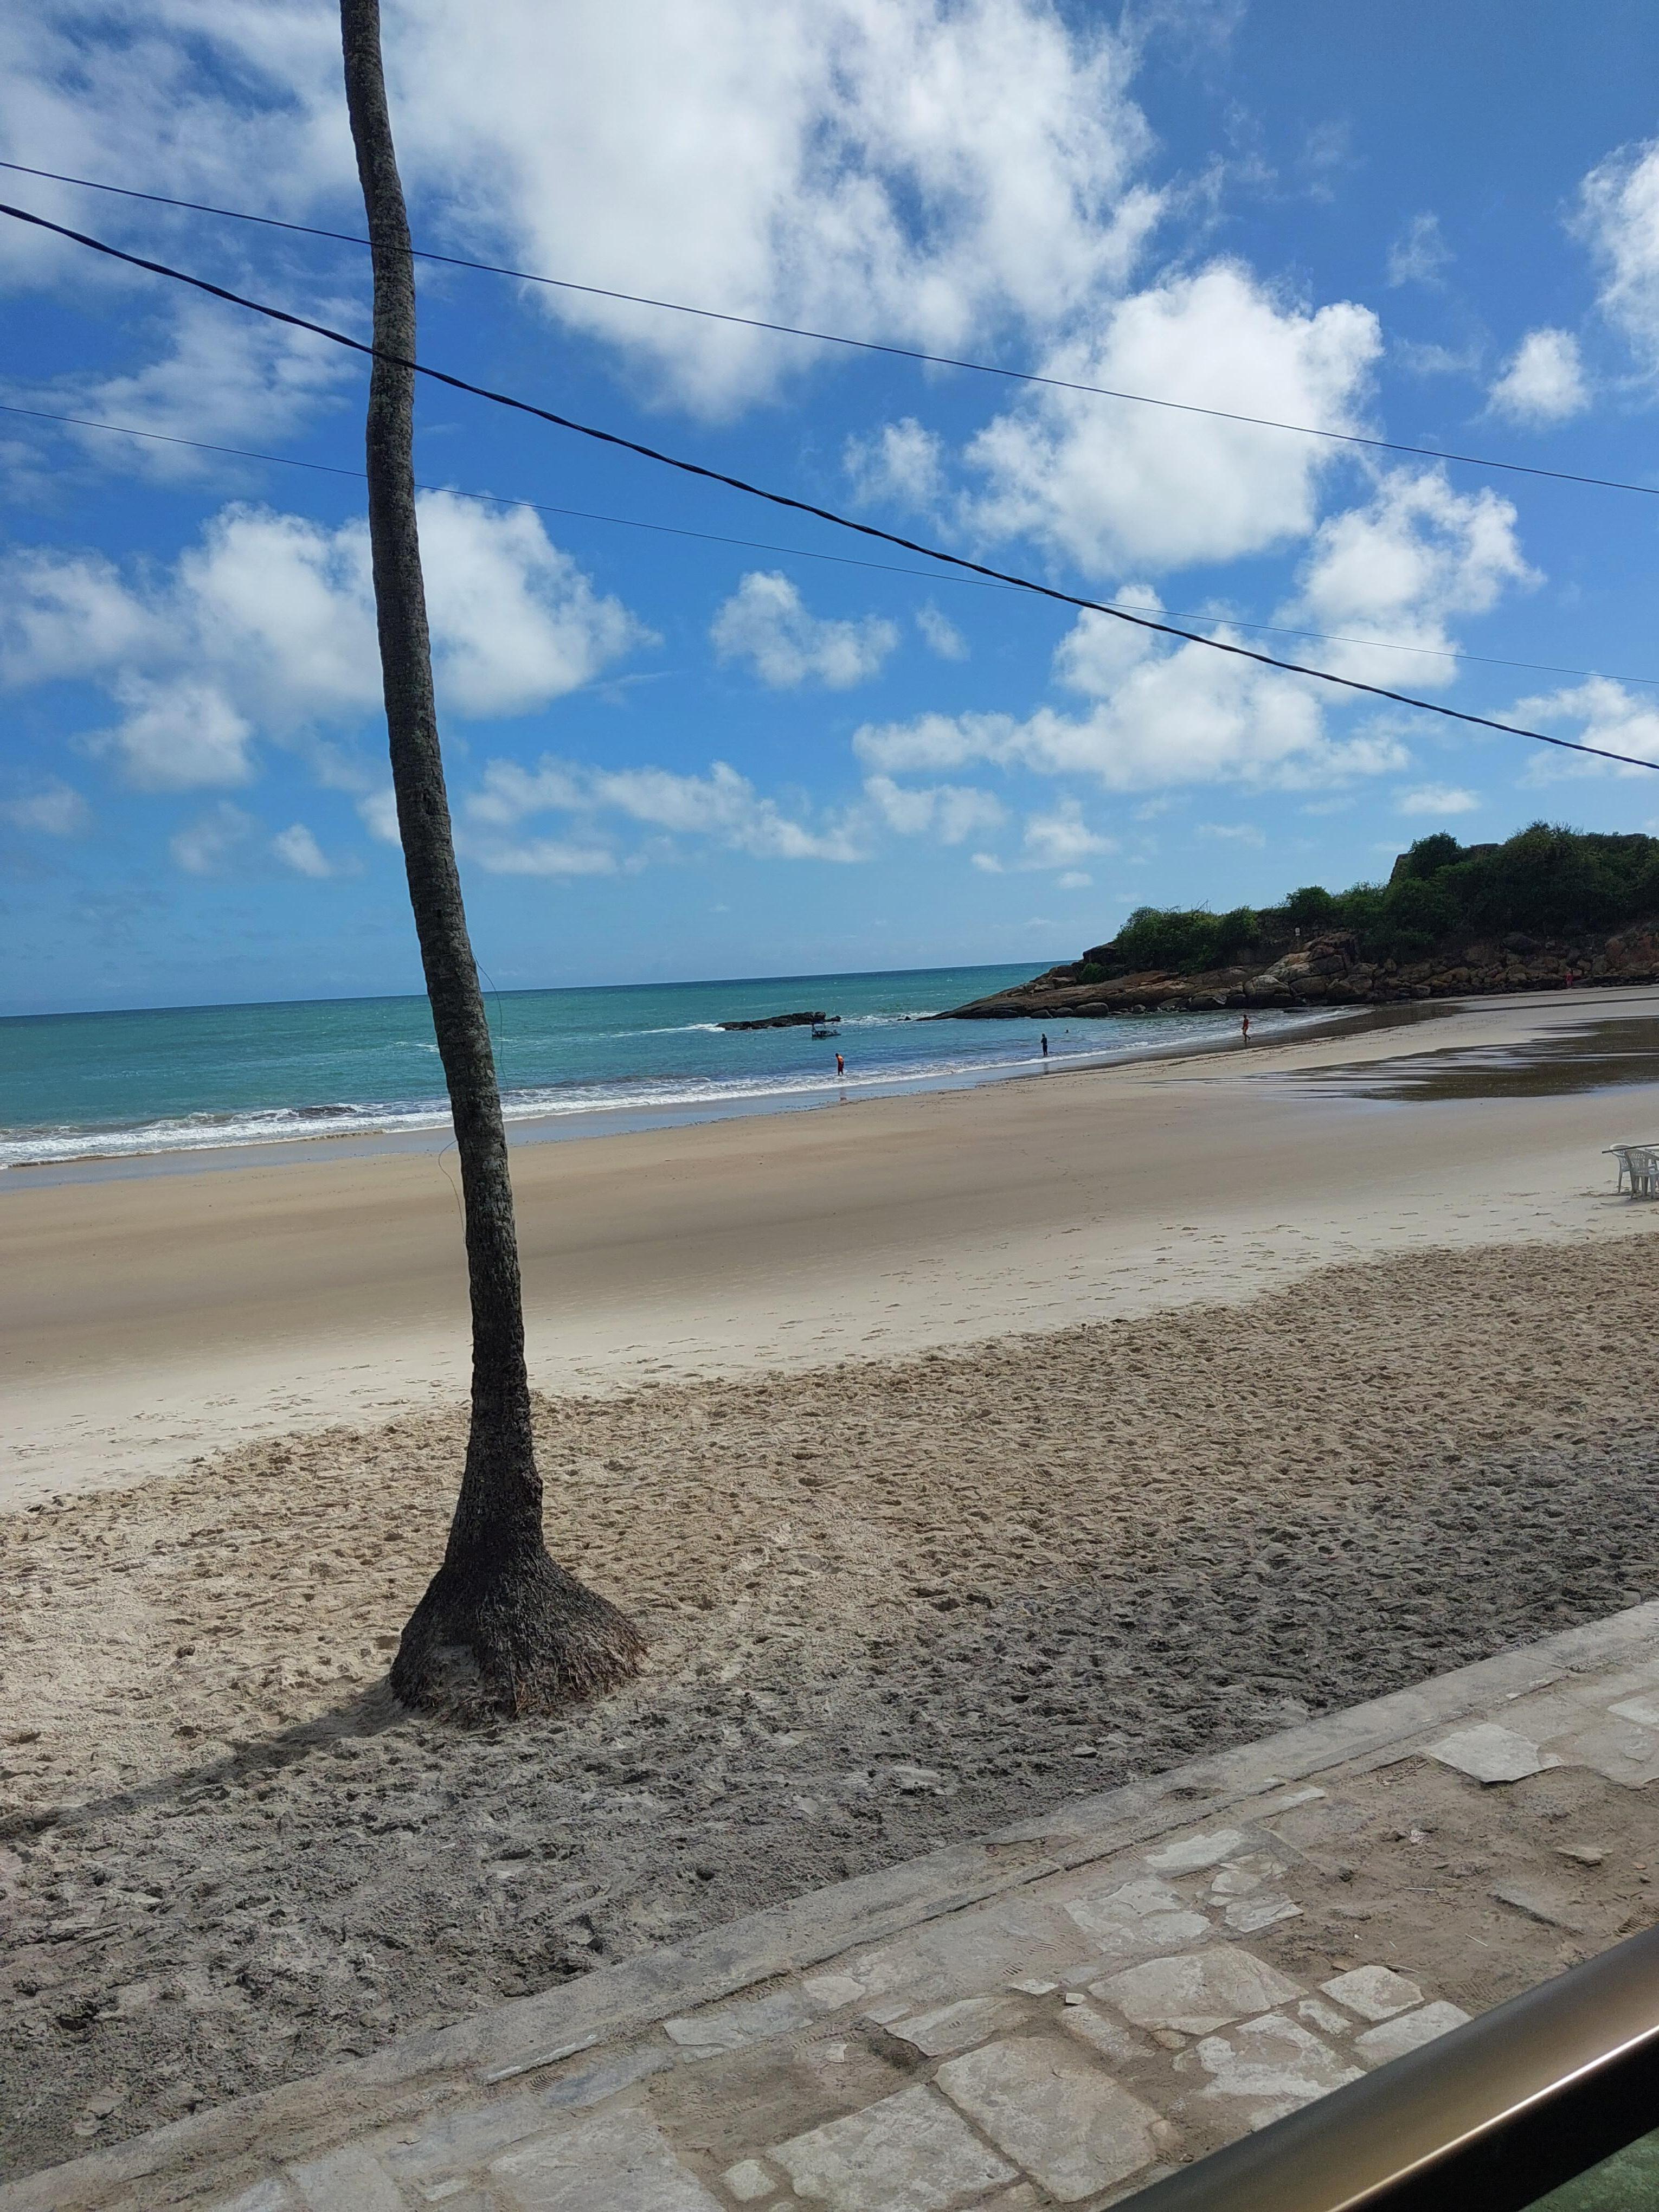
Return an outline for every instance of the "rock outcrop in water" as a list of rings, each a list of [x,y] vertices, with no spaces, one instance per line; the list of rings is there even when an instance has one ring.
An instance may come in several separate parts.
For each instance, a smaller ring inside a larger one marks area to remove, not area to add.
[[[1113,940],[1020,985],[951,1011],[936,1018],[1040,1019],[1242,1009],[1361,1006],[1590,985],[1640,984],[1659,981],[1659,841],[1639,836],[1590,836],[1535,826],[1504,844],[1462,848],[1449,836],[1425,839],[1397,860],[1389,884],[1334,895],[1310,886],[1270,910],[1237,909],[1227,915],[1141,909]]]
[[[804,1026],[816,1027],[839,1021],[840,1016],[830,1016],[820,1012],[793,1012],[761,1018],[721,1022],[718,1026],[723,1031],[750,1031]]]

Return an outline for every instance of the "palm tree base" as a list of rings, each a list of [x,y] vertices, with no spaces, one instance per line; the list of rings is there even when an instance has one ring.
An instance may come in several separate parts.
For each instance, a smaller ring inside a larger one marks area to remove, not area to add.
[[[468,1565],[447,1561],[436,1574],[407,1625],[390,1673],[391,1689],[404,1706],[463,1724],[558,1713],[620,1686],[637,1674],[647,1646],[629,1618],[558,1565],[542,1547],[504,1565],[497,1558]]]

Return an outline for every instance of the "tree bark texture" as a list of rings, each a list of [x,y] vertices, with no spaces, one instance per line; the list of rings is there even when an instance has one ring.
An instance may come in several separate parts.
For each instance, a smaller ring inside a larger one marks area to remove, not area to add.
[[[461,1718],[552,1710],[615,1685],[635,1671],[644,1641],[626,1617],[555,1564],[543,1544],[543,1489],[534,1455],[514,1216],[501,1103],[484,1005],[469,938],[453,839],[436,716],[413,476],[414,369],[416,338],[414,264],[384,84],[378,0],[340,0],[348,107],[373,249],[374,346],[367,419],[367,465],[373,572],[392,778],[409,889],[438,1046],[450,1098],[463,1189],[473,1345],[471,1425],[465,1468],[444,1562],[404,1630],[391,1682],[404,1703]]]

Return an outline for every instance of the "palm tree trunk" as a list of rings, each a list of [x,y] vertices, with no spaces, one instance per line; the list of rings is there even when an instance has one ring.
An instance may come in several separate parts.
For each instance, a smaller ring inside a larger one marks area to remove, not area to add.
[[[463,1187],[473,1342],[471,1417],[465,1470],[444,1561],[404,1632],[391,1682],[404,1704],[464,1718],[549,1711],[613,1686],[636,1671],[644,1641],[626,1617],[554,1563],[543,1543],[543,1492],[533,1449],[513,1195],[491,1041],[468,933],[453,846],[436,719],[413,478],[413,406],[416,355],[416,295],[409,228],[389,120],[381,61],[379,0],[340,0],[348,106],[374,253],[374,343],[367,428],[368,506],[374,590],[392,775],[411,906],[452,1110]]]

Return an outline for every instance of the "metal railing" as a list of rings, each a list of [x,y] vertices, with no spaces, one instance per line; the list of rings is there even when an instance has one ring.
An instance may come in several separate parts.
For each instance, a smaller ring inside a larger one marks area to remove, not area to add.
[[[1636,1936],[1124,2200],[1120,2212],[1517,2212],[1659,2126],[1659,1928]]]

